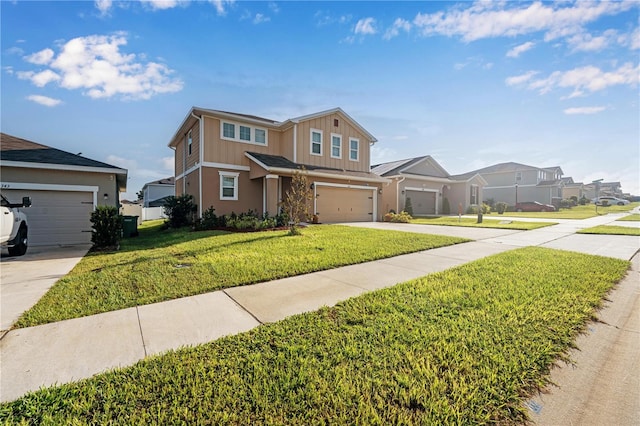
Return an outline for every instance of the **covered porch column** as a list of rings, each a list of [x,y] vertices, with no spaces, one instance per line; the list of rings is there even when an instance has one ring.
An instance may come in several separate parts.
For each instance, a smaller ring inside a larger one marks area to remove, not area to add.
[[[267,174],[265,177],[265,203],[266,211],[270,216],[274,216],[278,214],[278,198],[279,176],[272,174]]]

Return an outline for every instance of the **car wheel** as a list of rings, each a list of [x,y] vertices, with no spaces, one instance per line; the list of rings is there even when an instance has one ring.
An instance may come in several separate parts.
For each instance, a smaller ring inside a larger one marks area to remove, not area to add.
[[[18,232],[19,235],[18,242],[15,246],[8,248],[8,251],[11,256],[21,256],[25,254],[28,247],[28,243],[27,230],[23,225]]]
[[[622,202],[618,202],[617,204],[618,206],[622,206],[625,204]]]

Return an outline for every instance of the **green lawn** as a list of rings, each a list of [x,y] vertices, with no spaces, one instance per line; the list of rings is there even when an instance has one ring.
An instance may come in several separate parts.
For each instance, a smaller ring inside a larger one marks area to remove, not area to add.
[[[66,276],[57,282],[38,303],[18,320],[16,327],[25,327],[193,295],[216,290],[324,270],[467,241],[459,238],[329,225],[315,226],[305,229],[302,236],[289,236],[286,231],[243,233],[231,233],[218,231],[194,232],[186,230],[160,230],[158,224],[140,227],[140,237],[123,240],[121,250],[114,253],[90,253]]]
[[[445,216],[443,217],[436,217],[414,218],[410,223],[418,224],[433,225],[456,226],[470,227],[491,228],[503,229],[522,230],[530,230],[557,224],[558,223],[546,222],[504,221],[499,219],[487,219],[485,215],[482,223],[477,223],[477,218],[473,218],[463,217],[459,219],[458,217]]]
[[[640,221],[640,214],[630,214],[632,215],[625,216],[619,219],[616,220],[618,221]]]
[[[504,215],[509,217],[536,218],[565,219],[585,219],[609,213],[625,212],[629,211],[638,206],[640,206],[640,202],[636,202],[625,206],[608,206],[610,207],[597,206],[597,214],[596,211],[596,207],[594,204],[590,204],[582,206],[576,206],[569,209],[562,209],[556,212],[505,212]],[[496,213],[492,213],[490,217],[499,216],[500,216]]]
[[[630,262],[601,257],[541,248],[524,248],[492,256],[439,273],[345,301],[337,306],[293,317],[203,345],[149,358],[129,367],[78,382],[41,390],[0,406],[0,424],[208,424],[223,425],[302,424],[441,424],[526,424],[527,411],[522,402],[549,381],[548,374],[553,365],[563,358],[612,286],[624,276]]]
[[[576,233],[585,234],[596,234],[617,235],[640,236],[640,228],[635,228],[622,226],[600,225],[602,226],[597,226],[580,230]]]

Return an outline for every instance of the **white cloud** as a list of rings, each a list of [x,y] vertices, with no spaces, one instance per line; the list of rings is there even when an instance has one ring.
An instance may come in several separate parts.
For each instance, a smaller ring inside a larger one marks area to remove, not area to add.
[[[20,55],[20,56],[24,54],[24,50],[22,48],[15,46],[9,48],[5,51],[7,54],[14,55]]]
[[[40,51],[24,57],[24,60],[31,63],[39,65],[46,65],[50,63],[54,55],[54,50],[47,48]]]
[[[525,4],[518,3],[478,1],[467,7],[455,7],[446,12],[442,11],[430,14],[419,13],[414,19],[413,23],[424,36],[439,35],[462,37],[466,42],[493,37],[510,37],[542,31],[546,32],[544,41],[548,41],[580,32],[585,25],[605,16],[615,15],[636,6],[633,1],[610,2],[611,1],[593,2],[581,1],[573,3],[557,2],[543,3],[539,1]],[[517,5],[508,9],[504,5]]]
[[[385,40],[389,40],[394,37],[398,36],[401,30],[407,33],[411,31],[412,26],[410,22],[401,18],[397,18],[394,22],[392,27],[388,29],[385,33],[383,37]]]
[[[527,73],[516,76],[510,77],[506,79],[506,83],[509,87],[510,86],[520,85],[529,81],[536,75],[539,73],[535,71],[528,71]]]
[[[175,165],[174,161],[174,157],[163,157],[161,160],[163,169],[170,171],[173,175],[174,169],[174,165]]]
[[[549,92],[556,88],[571,88],[577,94],[581,94],[586,91],[591,92],[595,92],[600,91],[612,86],[623,85],[636,86],[640,79],[640,65],[634,67],[631,63],[627,63],[616,70],[606,72],[594,66],[588,66],[576,68],[568,71],[555,71],[546,78],[535,80],[530,82],[528,88],[532,90],[538,90],[541,95]]]
[[[58,99],[51,98],[46,96],[36,95],[31,95],[26,98],[29,100],[44,106],[51,107],[57,106],[58,105],[62,103],[62,101]]]
[[[271,18],[260,13],[257,13],[254,18],[253,21],[254,24],[258,24],[266,22],[268,22],[272,19]]]
[[[597,106],[599,107],[578,107],[568,108],[563,111],[565,114],[570,115],[589,115],[598,113],[606,110],[608,108],[601,106]]]
[[[534,42],[529,41],[514,47],[507,52],[506,56],[509,57],[516,58],[520,56],[520,54],[521,54],[529,50],[535,46]]]
[[[112,0],[95,0],[95,5],[96,7],[100,12],[102,16],[106,15],[109,13],[112,6]]]
[[[618,36],[616,30],[607,30],[601,36],[596,36],[583,32],[579,33],[567,38],[567,42],[572,51],[601,51],[618,40]]]
[[[356,24],[354,32],[355,34],[364,35],[371,35],[376,34],[375,24],[376,20],[371,17],[367,17],[369,18],[360,19]]]
[[[27,79],[40,88],[55,81],[60,87],[72,90],[84,90],[84,94],[92,98],[107,98],[118,96],[124,99],[148,99],[156,94],[178,92],[184,87],[182,81],[172,77],[173,71],[163,64],[152,62],[144,62],[139,59],[145,55],[125,54],[119,49],[128,43],[124,33],[108,36],[95,35],[75,38],[64,44],[57,55],[49,48],[24,58],[48,63],[49,69],[40,72],[28,71],[20,71],[16,73],[20,79]]]
[[[232,6],[235,2],[235,0],[209,0],[209,2],[213,4],[217,11],[218,15],[225,15],[227,11],[227,6]]]
[[[185,5],[189,3],[184,0],[138,0],[142,3],[149,6],[153,10],[162,10],[174,8],[180,5]]]

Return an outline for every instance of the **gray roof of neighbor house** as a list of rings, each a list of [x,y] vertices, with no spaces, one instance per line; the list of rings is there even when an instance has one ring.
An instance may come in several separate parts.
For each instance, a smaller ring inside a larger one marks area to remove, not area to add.
[[[512,172],[524,170],[541,170],[554,171],[560,169],[561,173],[562,171],[559,166],[547,167],[536,167],[514,162],[505,162],[486,167],[470,172],[468,173],[481,173],[491,173]]]
[[[175,185],[175,178],[173,177],[167,177],[169,178],[165,178],[158,180],[146,183],[145,183],[144,187],[145,187],[149,185]]]
[[[372,166],[371,169],[372,172],[381,176],[392,176],[397,174],[401,172],[401,170],[411,166],[415,164],[428,157],[429,156],[422,156],[418,157],[384,163]]]
[[[64,169],[69,167],[76,170],[83,170],[92,169],[88,171],[101,171],[113,173],[117,176],[119,186],[122,190],[126,190],[127,170],[109,164],[84,157],[21,138],[3,133],[0,133],[0,161],[6,165],[11,165],[6,162],[21,163],[32,163],[36,167],[39,165],[54,165]]]

